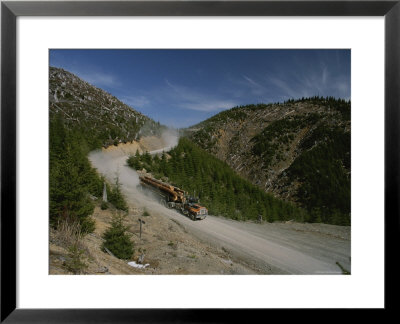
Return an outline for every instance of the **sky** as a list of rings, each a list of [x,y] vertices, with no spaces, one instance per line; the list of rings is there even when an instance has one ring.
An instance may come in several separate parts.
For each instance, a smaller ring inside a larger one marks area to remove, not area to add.
[[[159,49],[151,50],[136,49],[132,50],[57,50],[51,49],[50,54],[50,66],[62,68],[74,74],[88,82],[110,93],[126,104],[164,125],[176,128],[189,127],[222,111],[239,105],[281,102],[286,100],[317,95],[328,96],[350,100],[351,88],[351,51],[339,49],[315,50],[239,50],[235,49],[221,50],[163,50]]]

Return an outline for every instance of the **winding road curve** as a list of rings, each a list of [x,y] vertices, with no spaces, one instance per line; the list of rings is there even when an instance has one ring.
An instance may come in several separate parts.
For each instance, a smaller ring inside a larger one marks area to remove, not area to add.
[[[127,156],[117,152],[108,152],[103,150],[91,152],[89,158],[95,168],[111,182],[118,176],[121,184],[121,188],[129,201],[137,206],[144,206],[177,221],[196,237],[218,247],[222,247],[230,253],[233,258],[241,260],[257,268],[260,272],[286,274],[342,274],[341,270],[335,262],[339,262],[345,269],[350,270],[350,239],[315,230],[315,226],[331,226],[320,224],[312,226],[308,224],[258,224],[247,222],[239,222],[209,215],[206,219],[194,222],[173,210],[163,207],[137,189],[139,181],[137,173],[126,165]],[[162,148],[153,152],[162,152]]]

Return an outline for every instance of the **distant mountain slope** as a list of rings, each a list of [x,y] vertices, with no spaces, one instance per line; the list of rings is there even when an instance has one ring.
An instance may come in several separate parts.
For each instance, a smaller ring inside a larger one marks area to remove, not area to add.
[[[227,163],[239,174],[266,191],[306,208],[313,216],[312,220],[338,224],[350,224],[350,102],[328,98],[314,97],[295,101],[291,100],[282,104],[264,104],[236,107],[218,114],[186,130],[186,134],[198,145]]]
[[[159,133],[162,127],[157,123],[123,103],[110,94],[86,82],[69,72],[58,68],[50,67],[49,76],[49,99],[50,121],[57,117],[61,118],[68,129],[72,129],[85,136],[88,143],[91,148],[111,145],[134,140],[144,133],[149,134],[154,134]]]
[[[163,153],[160,158],[156,155],[152,156],[148,153],[141,155],[137,154],[129,157],[127,164],[137,170],[145,170],[157,178],[162,179],[200,198],[200,202],[209,209],[210,214],[222,216],[238,220],[258,220],[259,215],[268,222],[290,220],[305,221],[309,219],[307,213],[292,204],[276,198],[239,176],[225,163],[208,153],[183,136],[179,141],[178,145],[167,154]]]

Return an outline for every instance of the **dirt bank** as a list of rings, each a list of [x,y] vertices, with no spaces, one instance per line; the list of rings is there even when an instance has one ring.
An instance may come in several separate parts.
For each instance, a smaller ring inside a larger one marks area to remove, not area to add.
[[[97,205],[93,216],[96,222],[96,228],[95,232],[86,236],[82,241],[82,246],[86,252],[82,260],[89,266],[82,273],[87,274],[255,274],[256,272],[242,264],[234,262],[229,258],[229,254],[223,250],[201,242],[192,236],[182,224],[149,209],[149,216],[143,216],[144,208],[134,207],[131,203],[130,210],[125,223],[129,227],[128,231],[135,246],[135,252],[131,260],[123,261],[101,251],[102,235],[109,226],[113,215],[118,211],[112,209],[102,210]],[[59,234],[51,230],[50,241],[50,274],[68,274],[64,264],[68,257],[68,249],[58,241]],[[128,261],[135,261],[144,254],[143,265],[148,265],[144,268],[136,268],[128,265]],[[140,236],[139,218],[145,221],[142,228],[142,232]]]
[[[140,153],[144,153],[145,151],[149,151],[157,150],[161,148],[169,146],[170,144],[168,140],[158,137],[152,136],[142,138],[140,141],[134,141],[126,143],[121,143],[117,146],[113,145],[102,149],[102,150],[106,155],[115,157],[128,156],[136,153],[137,149]]]

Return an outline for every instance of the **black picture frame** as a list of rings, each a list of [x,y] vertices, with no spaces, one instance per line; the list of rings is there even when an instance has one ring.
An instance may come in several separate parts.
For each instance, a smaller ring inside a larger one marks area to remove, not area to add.
[[[166,323],[233,322],[245,315],[256,319],[265,310],[217,309],[91,309],[17,309],[16,274],[16,189],[16,126],[16,20],[18,16],[384,16],[385,22],[385,207],[385,310],[396,309],[395,293],[399,280],[392,263],[393,258],[398,256],[398,241],[400,225],[399,210],[399,151],[400,57],[400,0],[390,1],[318,1],[150,1],[105,1],[73,2],[63,1],[2,1],[1,6],[1,322],[10,323],[139,323],[157,322]]]

